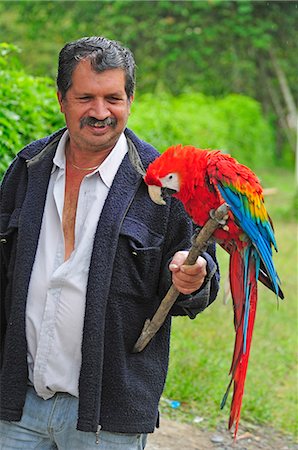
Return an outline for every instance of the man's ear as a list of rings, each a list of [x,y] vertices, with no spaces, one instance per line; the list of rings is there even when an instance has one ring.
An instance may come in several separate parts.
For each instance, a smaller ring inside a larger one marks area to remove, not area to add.
[[[60,110],[63,114],[64,112],[63,99],[62,95],[60,91],[57,91],[57,96],[60,107]]]
[[[130,116],[131,112],[130,108],[134,100],[134,96],[133,95],[129,97],[129,114]]]

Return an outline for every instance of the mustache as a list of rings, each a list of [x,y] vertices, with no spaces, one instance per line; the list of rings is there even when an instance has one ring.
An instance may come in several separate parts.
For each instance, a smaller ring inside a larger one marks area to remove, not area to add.
[[[95,126],[99,127],[104,126],[110,126],[115,127],[117,123],[117,120],[114,118],[109,117],[103,120],[99,120],[94,117],[83,117],[80,121],[80,126],[81,130],[84,126]]]

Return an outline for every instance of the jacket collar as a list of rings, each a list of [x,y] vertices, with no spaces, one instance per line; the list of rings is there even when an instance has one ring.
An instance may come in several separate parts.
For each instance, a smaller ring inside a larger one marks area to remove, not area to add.
[[[48,148],[48,145],[50,145],[59,141],[59,140],[65,131],[66,129],[65,127],[62,129],[60,129],[54,133],[46,137],[32,142],[23,148],[17,155],[20,158],[24,159],[28,161],[34,160],[36,156],[37,157],[42,153],[46,153],[46,149]]]
[[[129,158],[136,171],[143,176],[145,171],[144,167],[146,168],[153,158],[153,156],[158,156],[157,151],[152,146],[138,138],[130,129],[126,128],[124,132],[128,142],[130,150],[129,154]],[[66,129],[66,127],[60,129],[54,133],[40,140],[34,141],[23,148],[18,154],[19,157],[27,161],[28,166],[43,159],[48,153],[50,148],[59,141]],[[136,148],[139,150],[132,149],[132,147]],[[149,149],[153,152],[147,150]]]

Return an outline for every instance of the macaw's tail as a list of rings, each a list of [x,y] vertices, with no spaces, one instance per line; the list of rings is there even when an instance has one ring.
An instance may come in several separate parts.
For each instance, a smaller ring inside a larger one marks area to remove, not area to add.
[[[231,385],[233,384],[233,394],[230,411],[229,426],[229,430],[235,423],[234,438],[236,439],[238,430],[247,369],[254,325],[257,301],[257,283],[260,261],[258,254],[250,246],[241,253],[236,249],[231,253],[229,270],[231,291],[234,308],[234,325],[236,334],[233,357],[230,371],[231,379],[221,404],[221,409],[225,405]]]

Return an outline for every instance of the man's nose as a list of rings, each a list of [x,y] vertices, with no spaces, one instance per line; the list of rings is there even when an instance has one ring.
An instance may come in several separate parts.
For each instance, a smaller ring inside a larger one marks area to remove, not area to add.
[[[91,106],[90,114],[100,120],[102,120],[110,116],[111,115],[107,102],[103,99],[94,99]]]

